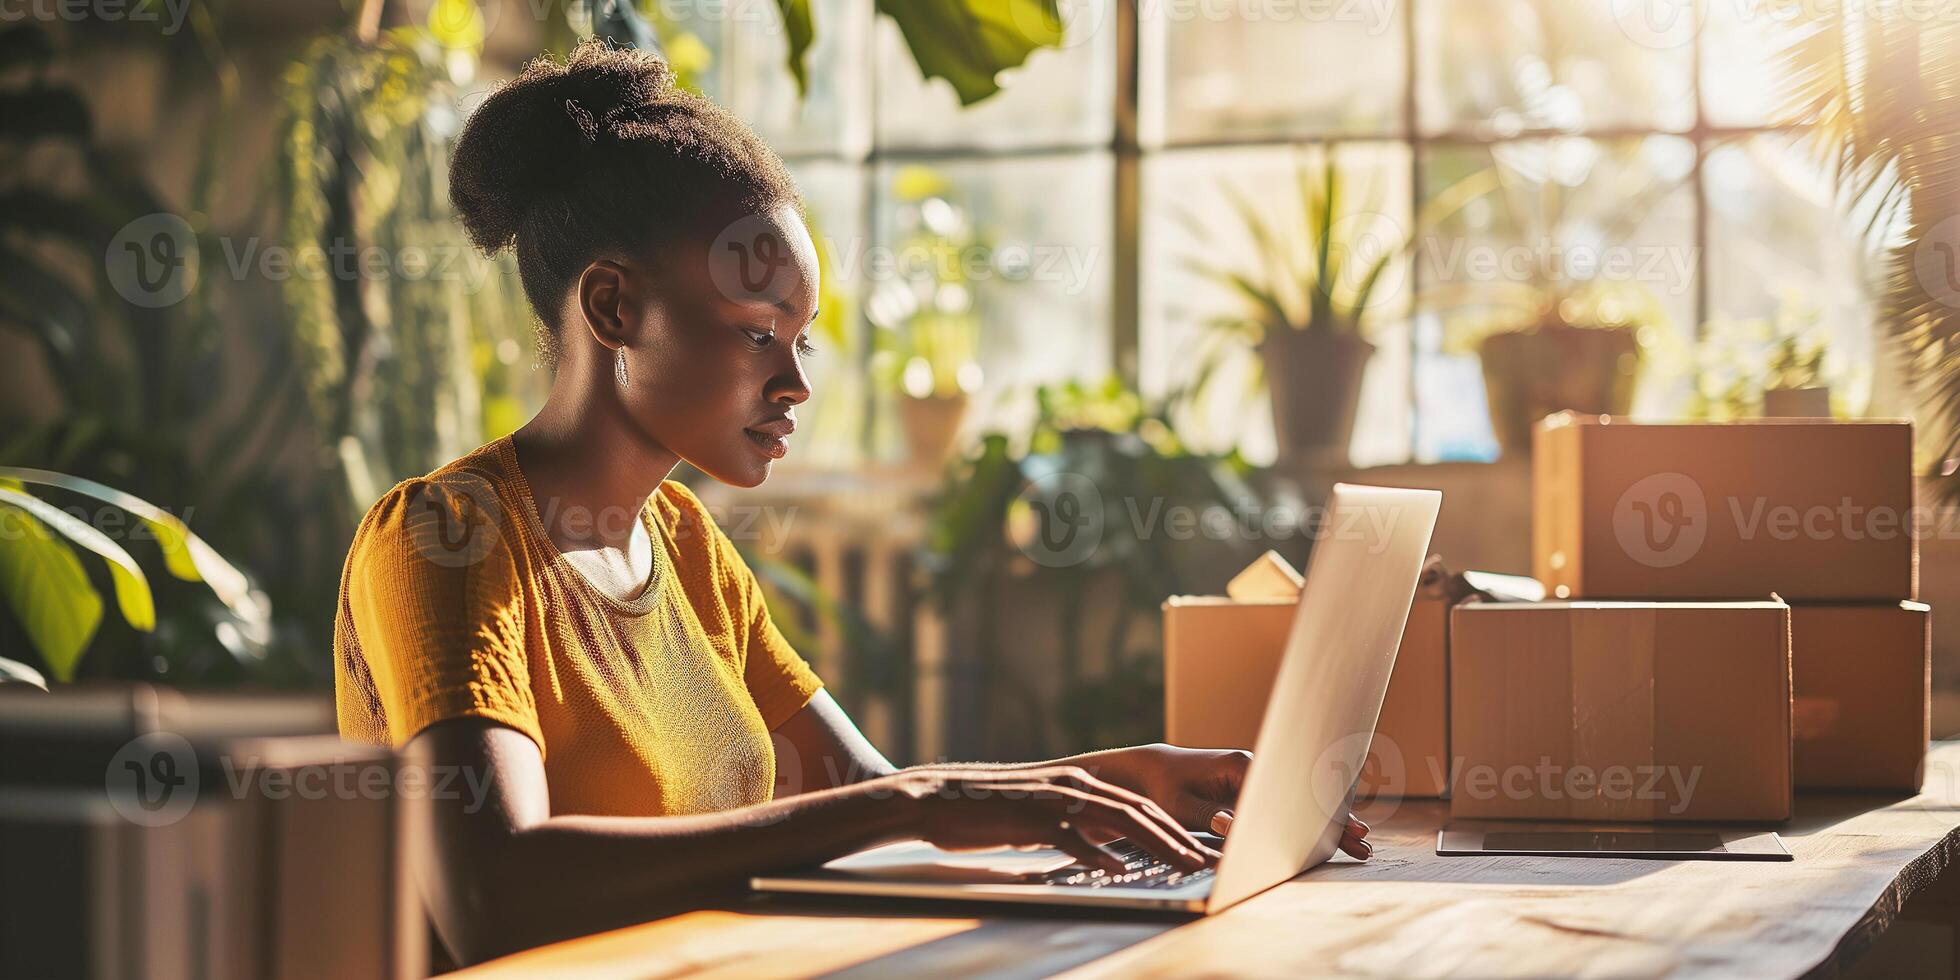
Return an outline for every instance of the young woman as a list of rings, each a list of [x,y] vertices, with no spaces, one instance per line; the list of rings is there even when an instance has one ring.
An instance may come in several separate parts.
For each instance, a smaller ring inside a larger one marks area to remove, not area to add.
[[[732,115],[675,87],[666,64],[650,54],[587,43],[564,64],[541,58],[475,109],[454,152],[450,194],[474,243],[491,252],[511,247],[555,377],[545,407],[516,433],[386,494],[360,526],[345,567],[335,640],[339,724],[346,738],[402,746],[435,771],[419,824],[435,857],[421,886],[446,946],[467,962],[726,895],[754,872],[811,864],[877,843],[914,838],[953,848],[1047,844],[1105,868],[1116,862],[1100,845],[1118,836],[1193,870],[1218,858],[1186,828],[1226,829],[1248,754],[1148,745],[1020,766],[937,765],[897,771],[862,735],[768,618],[753,575],[689,489],[665,478],[683,460],[724,484],[757,486],[786,451],[797,407],[812,395],[803,368],[818,291],[818,266],[792,181],[779,159]],[[1351,819],[1343,849],[1365,859],[1367,827]]]

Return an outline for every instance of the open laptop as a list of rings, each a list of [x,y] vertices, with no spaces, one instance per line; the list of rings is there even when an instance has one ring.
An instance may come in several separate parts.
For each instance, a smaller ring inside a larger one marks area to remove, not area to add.
[[[1000,851],[961,855],[918,842],[889,845],[842,858],[814,871],[755,877],[750,884],[757,891],[1118,907],[1216,913],[1323,862],[1336,851],[1369,746],[1440,508],[1440,492],[1336,484],[1306,572],[1304,585],[1222,856],[1217,867],[1183,875],[1122,840],[1111,845],[1129,864],[1122,876],[1084,870],[1060,851]]]

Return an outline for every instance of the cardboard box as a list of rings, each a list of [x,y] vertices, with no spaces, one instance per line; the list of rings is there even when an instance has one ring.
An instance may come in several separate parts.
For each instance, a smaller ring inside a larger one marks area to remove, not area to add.
[[[1465,603],[1453,610],[1450,635],[1452,814],[1459,817],[1620,821],[1782,821],[1790,816],[1792,783],[1789,607],[1778,601],[1710,603],[1557,602]]]
[[[1882,604],[1791,605],[1795,785],[1800,789],[1862,789],[1916,793],[1922,785],[1930,732],[1930,608],[1919,602]]]
[[[1542,421],[1534,433],[1534,573],[1557,598],[1647,599],[1776,596],[1803,599],[1897,601],[1916,597],[1916,543],[1913,531],[1912,429],[1909,422],[1782,420],[1695,424],[1650,424],[1561,412]]]
[[[1175,596],[1164,602],[1166,717],[1166,739],[1173,744],[1196,747],[1253,749],[1297,604],[1297,598],[1235,598],[1224,596]],[[1419,589],[1405,629],[1358,792],[1365,796],[1439,797],[1447,788],[1449,745],[1446,629],[1450,602],[1441,583],[1429,582]],[[1262,575],[1264,587],[1280,580]]]

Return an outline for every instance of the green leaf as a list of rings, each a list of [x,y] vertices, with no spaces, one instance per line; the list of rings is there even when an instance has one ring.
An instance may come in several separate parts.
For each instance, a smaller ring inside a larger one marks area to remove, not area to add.
[[[102,616],[102,601],[72,548],[23,510],[0,505],[0,590],[28,639],[57,681],[71,681],[82,654],[94,634]]]
[[[800,98],[808,96],[808,82],[806,60],[807,52],[814,40],[814,24],[809,0],[776,0],[782,16],[786,39],[788,43],[787,65],[796,82]]]
[[[168,570],[175,577],[185,581],[205,581],[221,599],[230,607],[235,597],[242,599],[250,589],[244,576],[195,535],[181,519],[139,497],[87,479],[40,469],[0,466],[0,478],[52,487],[96,499],[129,512],[144,522],[156,536]]]
[[[1064,39],[1064,26],[1055,0],[877,0],[877,9],[896,23],[924,76],[944,78],[953,86],[963,105],[973,105],[1000,90],[996,77],[1003,70],[1021,65],[1037,47],[1058,47]]]
[[[65,538],[103,558],[108,565],[120,612],[132,628],[145,632],[154,631],[156,623],[154,600],[146,577],[131,555],[97,529],[46,502],[17,489],[0,484],[0,507],[12,508]]]

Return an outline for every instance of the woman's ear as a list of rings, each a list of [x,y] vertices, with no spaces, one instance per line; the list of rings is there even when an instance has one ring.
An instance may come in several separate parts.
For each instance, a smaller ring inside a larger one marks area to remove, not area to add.
[[[633,340],[639,325],[641,299],[626,269],[618,263],[608,260],[594,260],[581,274],[576,287],[576,298],[579,313],[592,336],[603,347],[616,352]]]

